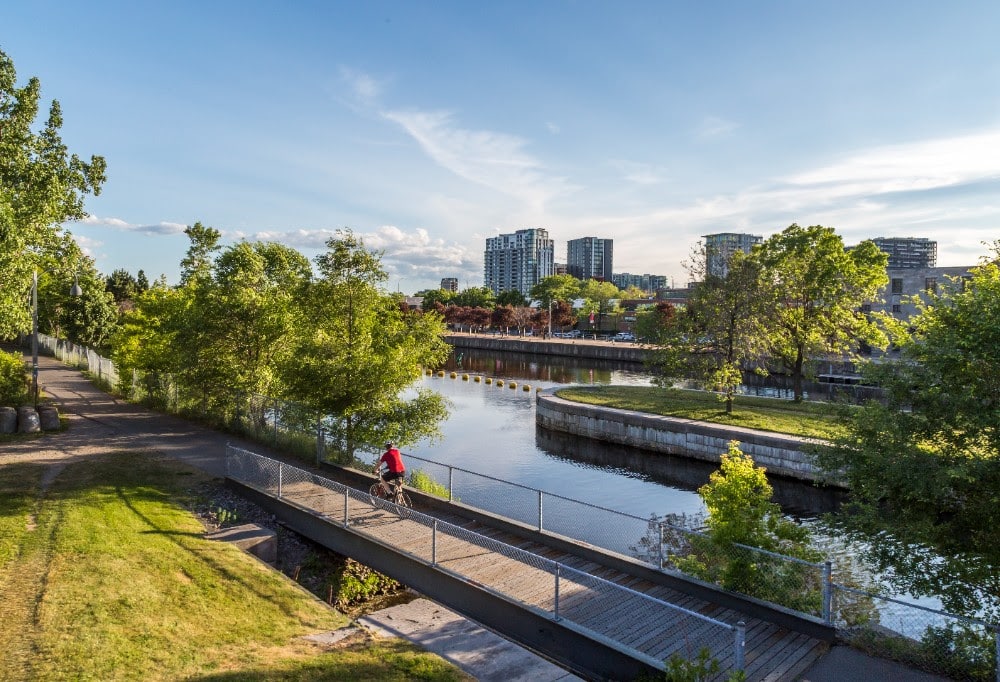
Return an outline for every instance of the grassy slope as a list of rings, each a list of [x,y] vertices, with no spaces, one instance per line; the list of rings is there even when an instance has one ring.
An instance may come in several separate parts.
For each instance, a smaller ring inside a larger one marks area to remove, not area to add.
[[[811,438],[830,439],[843,431],[839,415],[840,406],[824,403],[797,403],[785,400],[750,397],[737,397],[732,415],[726,415],[724,404],[714,394],[698,391],[636,386],[588,386],[558,389],[557,395],[570,401],[669,416],[782,433]]]
[[[381,643],[359,642],[327,653],[299,637],[344,626],[348,618],[328,608],[283,577],[232,546],[204,539],[201,523],[185,508],[187,492],[198,474],[128,453],[69,465],[43,493],[41,464],[0,466],[0,666],[5,680],[85,679],[298,679],[302,680],[413,679],[448,680],[465,677],[441,659],[397,641]]]

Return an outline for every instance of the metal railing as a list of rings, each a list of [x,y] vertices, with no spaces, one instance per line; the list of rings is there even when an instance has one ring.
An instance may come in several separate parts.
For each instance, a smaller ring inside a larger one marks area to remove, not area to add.
[[[404,532],[411,550],[396,550],[438,570],[463,579],[471,579],[490,592],[561,623],[571,623],[577,631],[659,669],[666,668],[661,652],[664,640],[658,631],[636,634],[635,627],[641,621],[656,623],[671,631],[669,641],[682,641],[692,650],[683,652],[692,658],[705,647],[716,660],[729,661],[731,670],[744,670],[745,627],[742,621],[734,626],[650,596],[410,509],[402,510],[393,504],[304,470],[230,445],[227,449],[226,466],[227,476],[274,496],[324,514],[331,523],[383,543],[370,519],[372,507],[400,514],[409,525]],[[458,562],[443,560],[441,548],[447,538],[470,544],[509,560],[527,580],[540,573],[550,576],[551,590],[519,590],[521,582],[509,579],[515,573],[505,571],[503,580],[485,580],[481,575],[462,573]],[[620,641],[623,633],[636,641],[633,645]],[[424,538],[423,544],[412,542]]]

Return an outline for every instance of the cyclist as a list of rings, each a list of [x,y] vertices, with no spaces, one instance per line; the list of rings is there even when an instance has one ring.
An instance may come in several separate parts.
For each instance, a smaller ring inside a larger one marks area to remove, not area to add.
[[[386,467],[386,471],[380,475],[380,485],[386,497],[391,497],[390,483],[396,479],[400,479],[400,485],[405,475],[405,467],[402,460],[400,451],[396,448],[392,442],[387,442],[385,445],[386,450],[378,461],[375,466],[374,473],[378,476],[384,462]]]

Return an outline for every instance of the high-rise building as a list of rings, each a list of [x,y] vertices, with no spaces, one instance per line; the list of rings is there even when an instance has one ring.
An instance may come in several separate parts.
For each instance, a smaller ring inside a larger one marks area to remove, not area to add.
[[[762,236],[740,233],[718,233],[702,236],[705,241],[706,265],[706,276],[712,276],[725,277],[728,272],[728,263],[733,254],[738,251],[749,253],[753,246],[762,242]]]
[[[586,237],[567,241],[567,273],[582,280],[592,279],[611,282],[613,271],[613,240],[593,237]]]
[[[653,294],[658,290],[668,287],[668,277],[666,276],[647,274],[615,273],[612,277],[612,281],[619,289],[624,290],[634,286],[643,291]]]
[[[458,292],[458,278],[441,278],[440,289],[447,291],[454,292]]]
[[[484,286],[492,290],[494,294],[515,290],[528,297],[532,288],[543,278],[551,276],[554,270],[554,241],[548,237],[547,230],[539,228],[517,230],[514,234],[503,234],[487,239],[484,257]]]
[[[872,240],[881,250],[889,255],[888,268],[892,269],[907,268],[932,268],[936,266],[937,248],[937,242],[926,238],[877,237]]]

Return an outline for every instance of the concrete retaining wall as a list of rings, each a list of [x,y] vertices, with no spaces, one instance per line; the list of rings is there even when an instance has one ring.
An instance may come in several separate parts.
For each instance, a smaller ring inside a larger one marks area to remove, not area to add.
[[[769,474],[813,482],[822,480],[829,484],[824,475],[812,462],[812,453],[819,441],[780,434],[714,425],[695,421],[581,404],[561,399],[550,389],[537,394],[536,423],[544,428],[612,443],[632,446],[646,450],[718,463],[722,454],[728,451],[728,442],[739,441],[741,450],[751,456],[757,465],[765,467]]]

